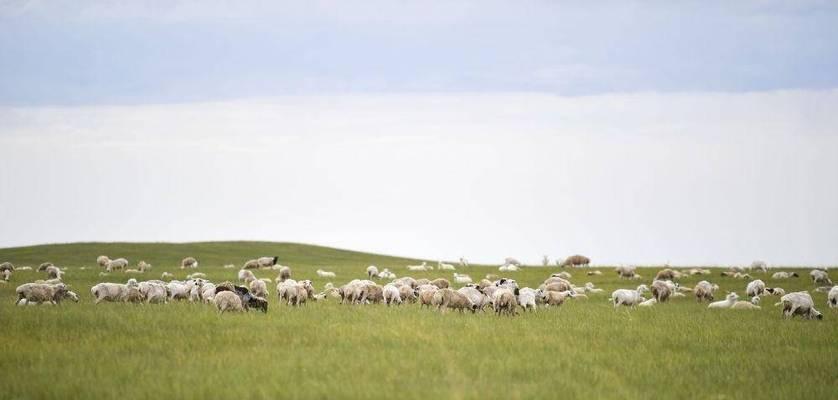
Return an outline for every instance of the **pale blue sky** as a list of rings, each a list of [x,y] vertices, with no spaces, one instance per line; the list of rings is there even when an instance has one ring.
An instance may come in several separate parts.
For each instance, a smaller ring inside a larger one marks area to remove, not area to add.
[[[655,2],[445,1],[230,2],[222,1],[0,1],[0,246],[79,241],[183,241],[244,239],[306,242],[409,256],[499,262],[508,255],[536,264],[544,253],[554,258],[582,252],[598,263],[744,264],[760,258],[772,264],[838,264],[838,2]]]
[[[302,2],[152,1],[48,1],[0,0],[0,104],[96,104],[200,101],[296,94],[379,92],[534,92],[567,95],[583,95],[622,92],[735,92],[786,89],[835,89],[838,79],[838,2],[704,1],[653,2],[495,1],[324,1]]]

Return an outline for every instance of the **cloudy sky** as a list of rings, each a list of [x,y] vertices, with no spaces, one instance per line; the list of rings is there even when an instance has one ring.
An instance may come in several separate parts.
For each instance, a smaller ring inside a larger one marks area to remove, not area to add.
[[[596,263],[746,263],[759,258],[775,264],[838,264],[838,31],[838,6],[833,2],[691,2],[665,3],[518,1],[314,1],[310,2],[144,1],[0,1],[0,246],[77,241],[174,241],[252,239],[305,242],[410,256],[497,262],[507,255],[535,263],[544,255],[588,254]]]

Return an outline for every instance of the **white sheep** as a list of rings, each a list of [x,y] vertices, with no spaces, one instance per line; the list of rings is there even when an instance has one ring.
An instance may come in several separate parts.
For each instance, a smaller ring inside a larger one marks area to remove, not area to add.
[[[163,272],[161,276],[161,279],[170,279],[170,280],[174,278],[175,277],[174,274],[167,272]]]
[[[129,287],[133,287],[135,288],[139,285],[135,279],[129,279],[128,284],[110,283],[100,283],[91,287],[91,293],[95,299],[93,303],[98,304],[103,301],[116,302],[125,301],[129,295]]]
[[[650,291],[646,285],[640,284],[635,290],[627,289],[619,289],[612,292],[611,300],[615,308],[619,307],[620,305],[629,306],[634,306],[646,300],[642,295],[645,292]]]
[[[277,264],[278,260],[278,257],[274,256],[264,256],[266,257],[261,257],[257,259],[257,263],[260,269],[261,268],[270,268]]]
[[[466,286],[456,290],[460,293],[466,296],[476,305],[476,309],[482,311],[485,307],[491,303],[490,298],[485,294],[476,288],[471,286]]]
[[[828,301],[828,304],[830,308],[838,308],[838,285],[832,287],[828,293],[827,297]]]
[[[519,271],[519,267],[517,265],[511,264],[509,265],[501,265],[498,269],[499,271],[504,272],[514,272]]]
[[[586,282],[584,287],[584,291],[587,293],[599,293],[604,292],[604,289],[594,287],[594,284],[591,282]]]
[[[164,303],[168,302],[168,295],[165,283],[161,281],[146,281],[138,283],[138,288],[147,303]]]
[[[410,271],[426,271],[430,269],[432,269],[432,267],[428,266],[426,262],[424,260],[421,265],[408,265],[407,268]]]
[[[249,282],[249,287],[250,291],[253,295],[258,297],[267,298],[269,294],[266,283],[261,280],[257,279]]]
[[[537,295],[536,290],[528,287],[526,287],[519,290],[517,301],[519,306],[521,306],[524,311],[530,310],[533,311],[537,308],[536,305],[536,299]]]
[[[746,287],[746,295],[750,297],[759,296],[765,292],[765,283],[761,280],[757,279],[748,283]]]
[[[180,269],[194,268],[198,268],[199,264],[197,260],[193,257],[187,257],[182,260]]]
[[[454,265],[442,262],[443,261],[438,261],[438,270],[451,271],[457,270],[456,269],[454,266]]]
[[[326,271],[322,269],[318,269],[316,272],[319,277],[326,278],[335,278],[336,276],[336,274],[335,273],[330,271]]]
[[[366,272],[369,280],[370,279],[379,278],[379,271],[377,267],[373,265],[371,265],[367,267]]]
[[[803,291],[801,292],[794,292],[784,295],[776,305],[783,304],[783,312],[784,318],[792,318],[796,315],[800,315],[805,319],[822,319],[823,315],[814,308],[814,302],[811,296],[808,292]]]
[[[789,272],[781,271],[773,274],[772,275],[772,279],[786,279],[794,277],[799,277],[799,275],[795,272]]]
[[[469,275],[463,274],[454,273],[454,279],[455,283],[459,283],[464,284],[472,283],[472,279]]]
[[[256,278],[252,271],[251,271],[247,269],[240,269],[237,276],[239,281],[248,282],[254,280],[256,280]]]
[[[398,305],[402,304],[401,293],[398,287],[391,283],[384,286],[382,290],[383,290],[383,297],[385,304],[389,306],[394,303]]]
[[[636,275],[636,267],[634,266],[619,266],[615,268],[615,270],[620,278],[631,279],[635,277]]]
[[[461,267],[465,267],[464,268],[469,266],[469,264],[466,258],[462,257],[459,258],[459,263]]]
[[[506,257],[503,264],[504,265],[508,266],[513,265],[519,267],[523,265],[520,261],[512,257]]]
[[[117,259],[108,261],[108,263],[106,266],[106,270],[107,272],[111,272],[118,269],[123,269],[127,268],[128,264],[128,260],[124,258],[119,258]]]
[[[222,314],[227,311],[240,312],[244,312],[244,306],[241,297],[237,293],[226,290],[220,292],[215,295],[213,300],[220,314]]]
[[[832,285],[833,283],[829,277],[827,272],[821,270],[815,269],[810,272],[810,276],[812,280],[815,284],[821,284]]]
[[[760,271],[766,273],[768,272],[768,268],[767,264],[763,261],[754,261],[749,268],[750,271]]]
[[[33,283],[29,283],[18,286],[15,290],[18,297],[16,304],[20,305],[31,304],[57,304],[64,298],[67,292],[67,287],[62,282],[56,285]]]
[[[102,255],[98,257],[97,258],[97,263],[100,267],[105,268],[107,267],[109,262],[112,261],[106,256]]]
[[[658,302],[656,298],[652,298],[647,300],[646,300],[638,304],[639,307],[649,307],[653,306],[658,303]]]
[[[708,305],[708,308],[715,309],[724,309],[731,308],[737,301],[740,297],[734,292],[727,295],[725,300],[713,302]]]
[[[384,268],[383,270],[379,272],[379,278],[382,279],[395,279],[396,275],[389,270],[388,268]]]

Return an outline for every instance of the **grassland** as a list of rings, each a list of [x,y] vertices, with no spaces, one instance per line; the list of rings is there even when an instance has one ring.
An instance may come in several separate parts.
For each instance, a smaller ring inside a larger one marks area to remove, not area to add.
[[[312,279],[318,289],[326,282],[313,272],[323,266],[338,273],[337,283],[363,276],[367,264],[388,267],[400,276],[408,275],[404,265],[419,261],[305,245],[255,242],[182,244],[89,243],[0,249],[0,260],[33,267],[47,260],[69,269],[64,280],[82,295],[82,302],[58,306],[14,307],[16,285],[44,277],[42,272],[17,271],[9,284],[0,285],[0,370],[4,371],[0,392],[1,399],[196,398],[292,398],[311,399],[362,398],[436,399],[671,398],[731,399],[737,398],[832,399],[838,386],[838,311],[826,309],[825,294],[813,293],[818,308],[826,315],[823,321],[782,320],[772,298],[766,298],[760,311],[709,310],[689,297],[650,309],[615,310],[606,302],[607,294],[511,318],[482,314],[440,314],[411,305],[389,308],[382,306],[342,306],[334,302],[311,303],[297,310],[278,304],[272,296],[269,314],[218,315],[211,306],[183,302],[164,305],[92,304],[89,288],[98,281],[126,281],[123,273],[100,279],[94,260],[100,254],[126,257],[134,264],[142,258],[155,266],[145,279],[158,278],[163,271],[186,275],[176,267],[183,256],[195,256],[211,281],[232,280],[236,271],[221,266],[264,255],[278,255],[282,264],[293,266],[294,276]],[[637,284],[620,280],[606,267],[599,267],[606,275],[587,277],[582,270],[572,271],[574,283],[593,282],[607,291]],[[524,285],[535,286],[557,268],[528,268],[510,275]],[[759,274],[770,285],[792,290],[813,289],[806,277],[777,282]],[[713,275],[710,279],[726,290],[744,291],[745,281]],[[495,268],[475,266],[464,271],[475,277],[497,272]],[[415,277],[451,276],[435,271],[408,274]],[[258,271],[257,276],[275,278],[275,271]],[[656,269],[640,270],[641,275],[652,277]],[[692,286],[699,278],[688,278],[682,284]]]

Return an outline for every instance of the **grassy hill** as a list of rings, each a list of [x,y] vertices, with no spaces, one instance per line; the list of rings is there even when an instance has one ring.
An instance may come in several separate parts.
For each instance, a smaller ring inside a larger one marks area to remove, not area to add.
[[[221,242],[165,243],[138,243],[116,242],[112,243],[96,242],[61,244],[51,244],[9,248],[0,248],[0,262],[8,261],[18,266],[25,265],[35,266],[48,261],[60,266],[80,267],[96,265],[96,258],[100,255],[106,255],[112,258],[125,257],[133,265],[142,260],[152,264],[158,269],[177,268],[184,257],[191,256],[197,258],[202,267],[219,267],[227,264],[242,265],[245,261],[262,256],[278,256],[280,264],[298,266],[339,267],[345,265],[359,266],[373,264],[381,266],[402,265],[420,261],[415,259],[381,255],[313,245],[293,243],[243,241],[226,241]]]

